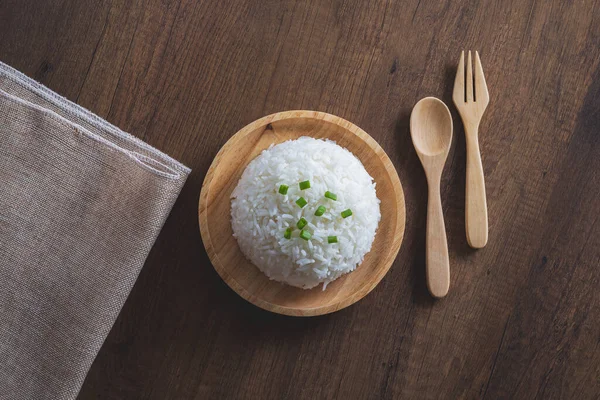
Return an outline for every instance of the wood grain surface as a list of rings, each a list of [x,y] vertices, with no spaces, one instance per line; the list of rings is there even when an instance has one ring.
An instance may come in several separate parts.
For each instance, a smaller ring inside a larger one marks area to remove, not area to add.
[[[356,302],[372,291],[389,270],[396,257],[402,242],[406,219],[404,195],[397,173],[391,161],[380,146],[365,132],[355,125],[339,117],[321,112],[302,110],[295,110],[271,114],[249,124],[236,133],[219,151],[209,169],[202,185],[198,210],[200,230],[204,246],[215,269],[226,283],[237,293],[250,302],[266,310],[292,316],[314,316],[335,312]],[[356,270],[339,278],[328,285],[325,291],[321,284],[309,291],[272,281],[245,257],[233,235],[231,219],[231,196],[249,162],[272,145],[299,138],[304,136],[332,140],[349,151],[360,160],[367,172],[375,180],[381,219],[370,251]]]
[[[600,0],[563,1],[437,1],[333,0],[311,1],[134,0],[128,1],[59,0],[3,0],[0,4],[0,59],[194,168],[127,301],[92,368],[80,394],[80,399],[354,399],[440,398],[597,399],[600,393],[600,177]],[[337,115],[367,130],[389,155],[403,183],[407,209],[405,237],[398,259],[376,289],[357,304],[333,314],[306,319],[275,315],[249,304],[229,289],[210,265],[198,234],[197,207],[201,183],[217,151],[237,130],[261,116],[288,109],[313,109]],[[439,302],[429,296],[425,282],[426,181],[407,129],[411,109],[418,99],[431,95],[443,99],[452,111],[456,131],[442,179],[442,197],[449,243],[452,291]],[[457,59],[463,49],[479,50],[491,98],[480,127],[480,143],[487,193],[489,240],[485,248],[472,251],[465,240],[465,138],[451,99]]]

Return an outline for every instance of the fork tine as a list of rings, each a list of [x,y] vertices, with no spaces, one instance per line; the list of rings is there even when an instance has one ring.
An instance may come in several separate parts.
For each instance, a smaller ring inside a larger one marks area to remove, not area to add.
[[[458,64],[454,87],[453,92],[453,100],[455,104],[464,103],[465,101],[465,96],[464,73],[464,51],[462,51],[460,59]]]
[[[472,62],[471,55],[471,51],[468,52],[467,64],[466,69],[467,67],[466,84],[466,101],[467,103],[472,102],[474,101],[473,82]]]
[[[477,51],[475,53],[475,83],[476,97],[477,95],[476,101],[489,102],[489,95],[486,83],[484,74],[481,63],[480,57]]]

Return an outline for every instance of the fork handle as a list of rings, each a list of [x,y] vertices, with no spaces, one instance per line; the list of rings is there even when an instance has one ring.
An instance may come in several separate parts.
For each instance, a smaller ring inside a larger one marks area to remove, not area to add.
[[[486,245],[488,238],[488,223],[486,197],[484,176],[479,147],[478,138],[478,127],[465,124],[467,157],[466,176],[466,194],[465,215],[466,235],[468,243],[472,248],[482,248]]]
[[[450,277],[448,247],[442,207],[440,191],[440,177],[429,180],[428,199],[427,229],[426,236],[426,272],[427,284],[429,291],[433,297],[440,298],[444,297],[448,293],[450,282]]]

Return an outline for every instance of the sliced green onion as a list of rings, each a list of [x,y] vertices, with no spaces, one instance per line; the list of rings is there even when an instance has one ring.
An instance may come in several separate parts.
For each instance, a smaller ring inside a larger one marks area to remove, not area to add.
[[[328,236],[327,239],[329,244],[336,243],[338,242],[337,236]]]
[[[298,229],[302,229],[306,226],[308,222],[303,218],[301,218],[297,223],[297,225]]]
[[[341,212],[341,216],[344,218],[346,218],[352,215],[352,213],[351,209],[346,209],[348,210],[345,210]]]
[[[328,198],[335,201],[337,200],[337,195],[329,191],[326,191],[324,196],[327,198]]]
[[[310,188],[311,187],[310,182],[311,181],[307,180],[299,183],[299,186],[300,190],[305,190]]]
[[[288,191],[289,187],[286,185],[282,185],[284,184],[280,185],[278,192],[283,195],[286,195]]]
[[[301,208],[305,207],[308,203],[303,197],[300,197],[297,201],[296,199],[296,204]]]
[[[300,235],[299,234],[300,238],[301,238],[308,241],[312,236],[309,232],[305,230],[301,230]]]
[[[321,216],[325,213],[326,209],[324,206],[319,206],[315,212],[314,215],[317,216]]]
[[[292,227],[288,227],[285,232],[284,234],[284,238],[286,239],[290,239],[292,234],[293,229]]]

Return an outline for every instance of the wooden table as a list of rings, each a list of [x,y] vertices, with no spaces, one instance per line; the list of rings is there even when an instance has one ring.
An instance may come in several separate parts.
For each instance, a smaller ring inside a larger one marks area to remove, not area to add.
[[[192,167],[193,171],[117,321],[94,364],[81,391],[80,399],[244,399],[523,398],[598,398],[600,394],[600,224],[600,1],[419,1],[301,1],[143,0],[121,1],[63,0],[7,0],[0,2],[0,59]],[[405,240],[392,269],[374,291],[357,304],[334,314],[313,318],[294,318],[271,314],[246,303],[222,282],[209,263],[198,233],[197,202],[204,175],[221,145],[240,128],[263,115],[287,109],[313,109],[332,113],[356,123],[374,137],[391,157],[403,184],[407,205]],[[476,252],[467,246],[464,227],[465,143],[463,128],[453,105],[455,136],[441,184],[452,273],[450,295],[436,302],[427,293],[424,277],[426,183],[409,135],[408,122],[412,106],[423,96],[438,96],[449,105],[456,65],[461,49],[480,50],[492,100],[481,125],[480,140],[487,183],[490,235],[488,246]]]

